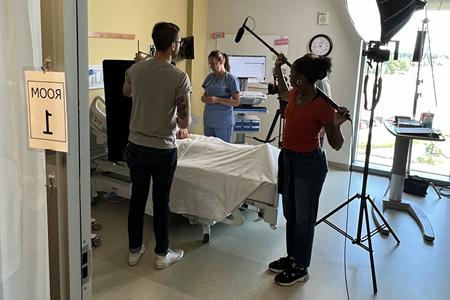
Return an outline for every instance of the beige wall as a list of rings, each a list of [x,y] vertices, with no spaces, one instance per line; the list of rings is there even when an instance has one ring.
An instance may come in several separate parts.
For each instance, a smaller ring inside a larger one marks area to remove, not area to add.
[[[189,26],[192,31],[188,34],[194,36],[195,40],[195,59],[191,61],[192,63],[192,68],[188,73],[190,76],[192,83],[193,92],[191,101],[192,105],[192,113],[194,121],[191,127],[192,132],[200,134],[203,133],[203,128],[202,123],[204,106],[200,99],[203,92],[202,84],[206,73],[208,72],[208,67],[206,62],[208,53],[206,53],[208,32],[207,28],[208,4],[208,0],[189,0],[192,5],[192,9],[188,15],[188,22],[193,26]]]
[[[131,2],[121,1],[95,0],[96,1],[88,1],[88,31],[109,32],[135,34],[136,40],[105,39],[95,38],[89,38],[89,64],[101,64],[102,60],[106,58],[121,59],[132,59],[137,49],[137,40],[139,40],[142,51],[148,52],[148,45],[152,44],[151,35],[152,28],[155,23],[161,21],[167,21],[175,23],[181,27],[181,35],[185,37],[187,30],[187,0],[172,0],[169,6],[167,1],[161,0],[136,0]]]
[[[205,56],[208,0],[173,0],[169,2],[162,0],[136,0],[131,2],[119,1],[96,0],[88,2],[88,27],[89,31],[135,34],[136,40],[131,40],[96,38],[89,38],[89,65],[100,65],[104,59],[133,59],[134,55],[137,50],[137,40],[140,40],[140,50],[148,53],[148,45],[153,43],[151,39],[151,31],[154,24],[160,21],[173,22],[181,27],[181,36],[194,35],[195,41],[195,59],[191,61],[182,60],[177,62],[177,66],[186,71],[192,80],[193,92],[193,99],[200,98],[202,78],[199,74],[205,73],[205,64],[196,64]],[[193,114],[200,118],[202,113],[201,109],[193,100]],[[103,95],[103,89],[99,90],[91,90],[89,95],[90,101],[97,95]],[[198,133],[202,126],[197,126],[192,129]]]
[[[346,13],[345,0],[318,0],[314,1],[304,0],[280,0],[275,3],[271,0],[227,0],[173,0],[168,6],[167,1],[157,0],[148,1],[136,0],[134,6],[124,2],[98,0],[89,2],[89,30],[136,34],[136,40],[97,39],[89,38],[89,64],[100,64],[104,58],[131,59],[137,49],[137,39],[140,40],[141,50],[146,50],[147,45],[151,43],[151,28],[157,22],[163,20],[170,21],[180,25],[182,36],[195,35],[195,59],[191,61],[183,61],[176,63],[180,68],[186,70],[191,78],[193,90],[192,103],[194,119],[201,120],[193,124],[193,132],[202,133],[203,105],[199,99],[203,91],[201,87],[202,82],[208,71],[206,58],[214,43],[209,38],[209,33],[217,31],[234,34],[241,25],[246,16],[253,16],[256,21],[255,33],[262,35],[266,34],[271,35],[284,34],[289,36],[290,40],[288,57],[291,61],[307,52],[307,46],[311,37],[319,33],[326,33],[333,39],[334,47],[332,54],[333,70],[331,77],[333,98],[337,102],[348,107],[352,112],[356,109],[355,102],[360,52],[360,41]],[[350,145],[351,127],[348,122],[343,128],[347,141],[341,151],[327,150],[329,161],[347,165],[350,158]],[[327,11],[329,15],[329,25],[317,25],[316,19],[318,11]],[[270,114],[264,117],[263,128],[268,128],[275,112],[276,104],[270,104]],[[103,90],[92,90],[90,94],[90,99],[99,94],[103,94]],[[265,137],[267,130],[263,129],[258,136]]]
[[[252,16],[256,22],[254,31],[259,35],[289,35],[289,51],[287,55],[290,62],[306,53],[309,41],[315,35],[321,33],[327,34],[333,39],[334,47],[331,56],[333,64],[331,79],[333,99],[340,104],[348,107],[352,112],[355,108],[355,100],[359,65],[360,49],[360,41],[347,15],[345,0],[280,0],[276,1],[270,0],[210,0],[208,11],[208,32],[222,32],[229,33],[234,35],[243,22],[246,16]],[[342,128],[347,140],[341,151],[337,152],[329,148],[327,154],[329,161],[345,164],[349,164],[350,154],[350,146],[351,126],[348,122]],[[317,15],[318,11],[325,11],[329,13],[329,25],[317,25]],[[279,106],[271,104],[266,105],[271,108],[269,115],[271,121],[276,111],[272,108]],[[244,36],[240,43],[246,43],[246,39],[255,39],[251,36]],[[267,130],[259,133],[258,136],[263,137],[267,134]],[[249,19],[248,27],[253,28],[253,22]],[[268,121],[260,126],[268,129]],[[272,63],[271,58],[267,58],[267,62]],[[210,48],[215,43],[209,42]],[[260,47],[265,47],[262,43]]]

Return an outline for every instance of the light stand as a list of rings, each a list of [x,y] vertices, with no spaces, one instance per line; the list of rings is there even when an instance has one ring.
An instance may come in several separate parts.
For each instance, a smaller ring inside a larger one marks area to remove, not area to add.
[[[424,82],[420,78],[420,72],[421,68],[423,51],[425,40],[427,34],[428,22],[428,18],[425,18],[422,22],[422,29],[417,32],[416,42],[412,62],[417,62],[418,65],[416,79],[415,89],[413,105],[412,119],[415,120],[417,109],[417,105],[419,98],[423,95],[419,91],[419,86]],[[410,172],[410,168],[411,160],[409,159],[407,160],[406,173],[409,174]],[[408,153],[412,153],[412,143],[410,143],[408,147]]]
[[[374,112],[380,98],[382,86],[381,67],[382,62],[389,60],[389,51],[379,49],[380,42],[370,42],[368,51],[362,53],[368,57],[368,65],[371,66],[372,61],[376,61],[375,76],[372,94],[372,101],[370,111],[369,130],[366,148],[365,160],[362,184],[362,190],[360,194],[356,194],[345,202],[316,222],[316,226],[321,223],[324,222],[331,227],[350,240],[354,244],[359,246],[369,252],[373,287],[374,293],[377,293],[377,286],[375,269],[372,242],[372,236],[384,229],[391,233],[397,242],[400,243],[400,241],[382,214],[378,209],[374,202],[367,193],[367,183],[369,171],[369,164],[371,149],[372,131],[374,120]],[[338,211],[351,203],[354,199],[360,199],[360,205],[357,232],[356,237],[353,237],[327,219]],[[369,216],[367,203],[368,201],[383,222],[372,230],[370,229]],[[367,93],[368,74],[366,74],[364,84],[365,106],[367,110]],[[366,235],[362,237],[363,231],[363,221],[366,229]],[[367,246],[365,243],[367,240]]]
[[[421,66],[423,51],[424,44],[427,33],[427,28],[425,28],[429,21],[426,17],[422,22],[422,29],[418,32],[416,42],[413,59],[412,61],[418,63],[416,83],[414,98],[413,109],[413,119],[415,119],[417,109],[417,105],[419,97],[421,97],[421,93],[419,93],[419,87],[423,82],[423,80],[420,80],[420,74]]]
[[[428,28],[429,19],[426,17],[422,21],[422,28],[417,33],[416,42],[412,61],[418,63],[417,73],[413,107],[413,112],[412,119],[415,119],[417,111],[417,107],[418,101],[422,95],[419,91],[419,86],[424,83],[420,77],[420,73],[423,56],[423,52],[427,35],[429,35]],[[431,180],[429,185],[434,189],[440,200],[441,196],[437,188]],[[410,175],[410,169],[411,161],[412,160],[408,159],[406,173]],[[436,108],[437,106],[437,101],[434,77],[433,78],[433,83]],[[430,48],[430,62],[431,68],[433,68],[433,61],[432,54]],[[410,143],[408,153],[411,153],[412,149],[412,143]],[[432,74],[434,73],[432,69]]]

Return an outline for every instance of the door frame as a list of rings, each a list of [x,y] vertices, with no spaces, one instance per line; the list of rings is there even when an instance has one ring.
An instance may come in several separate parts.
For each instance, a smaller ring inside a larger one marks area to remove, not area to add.
[[[49,245],[57,245],[57,251],[50,252],[50,266],[51,274],[50,287],[52,295],[57,295],[61,299],[91,299],[92,293],[91,273],[92,267],[91,257],[90,202],[89,114],[88,91],[88,59],[87,0],[41,0],[42,38],[43,57],[51,56],[53,60],[53,66],[50,71],[65,72],[67,111],[68,135],[68,153],[56,152],[56,192],[52,197],[48,197],[48,210],[56,213],[49,216]]]
[[[66,77],[66,86],[68,119],[69,151],[67,157],[67,184],[69,260],[69,269],[70,279],[69,283],[70,299],[91,299],[92,291],[91,273],[92,267],[92,258],[90,222],[90,202],[91,197],[90,188],[90,164],[89,141],[89,113],[88,90],[88,37],[87,0],[63,0],[64,50],[64,61]]]

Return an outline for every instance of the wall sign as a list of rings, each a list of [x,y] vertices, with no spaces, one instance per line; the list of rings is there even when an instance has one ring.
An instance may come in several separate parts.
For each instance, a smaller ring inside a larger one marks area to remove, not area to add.
[[[223,32],[213,32],[210,34],[210,38],[212,39],[216,39],[223,38],[225,37],[225,33]]]
[[[25,71],[25,75],[27,99],[28,116],[29,144],[30,148],[46,149],[64,152],[68,152],[67,119],[66,94],[65,91],[65,73],[59,72]]]
[[[275,46],[288,45],[289,43],[289,39],[287,38],[278,38],[280,39],[276,39],[274,40],[274,44]]]

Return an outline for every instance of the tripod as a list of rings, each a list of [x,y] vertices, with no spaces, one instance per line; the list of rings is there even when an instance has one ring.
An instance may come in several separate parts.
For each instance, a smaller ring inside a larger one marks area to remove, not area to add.
[[[370,111],[369,131],[365,157],[365,161],[362,184],[362,190],[360,194],[358,193],[343,203],[335,209],[316,222],[316,226],[323,222],[331,227],[350,240],[352,243],[357,245],[369,252],[373,287],[374,293],[377,293],[377,287],[373,252],[372,241],[371,237],[387,227],[387,231],[391,233],[397,242],[397,244],[400,242],[396,235],[385,219],[382,214],[376,206],[374,202],[366,192],[371,148],[372,131],[373,125],[375,108],[378,103],[381,93],[382,78],[379,74],[380,63],[384,60],[378,60],[375,58],[376,63],[375,79],[373,88],[372,103]],[[356,237],[353,237],[343,230],[328,220],[328,218],[356,199],[360,199],[360,205],[357,232]],[[367,201],[368,201],[383,222],[372,231],[371,232],[370,226]],[[364,84],[365,108],[367,111],[367,96],[366,92],[368,79],[368,75],[366,75]],[[363,231],[363,222],[365,223],[366,235],[362,237]],[[370,67],[372,58],[368,63]],[[365,243],[367,240],[367,246]]]
[[[279,103],[280,103],[279,107],[276,111],[275,115],[272,121],[270,128],[266,137],[264,140],[254,137],[253,138],[257,141],[264,143],[270,143],[274,141],[276,137],[272,139],[272,135],[279,118],[280,118],[280,121],[278,131],[278,147],[281,148],[282,146],[282,131],[284,127],[285,118],[284,117],[284,109],[286,105],[281,99],[279,99]]]

